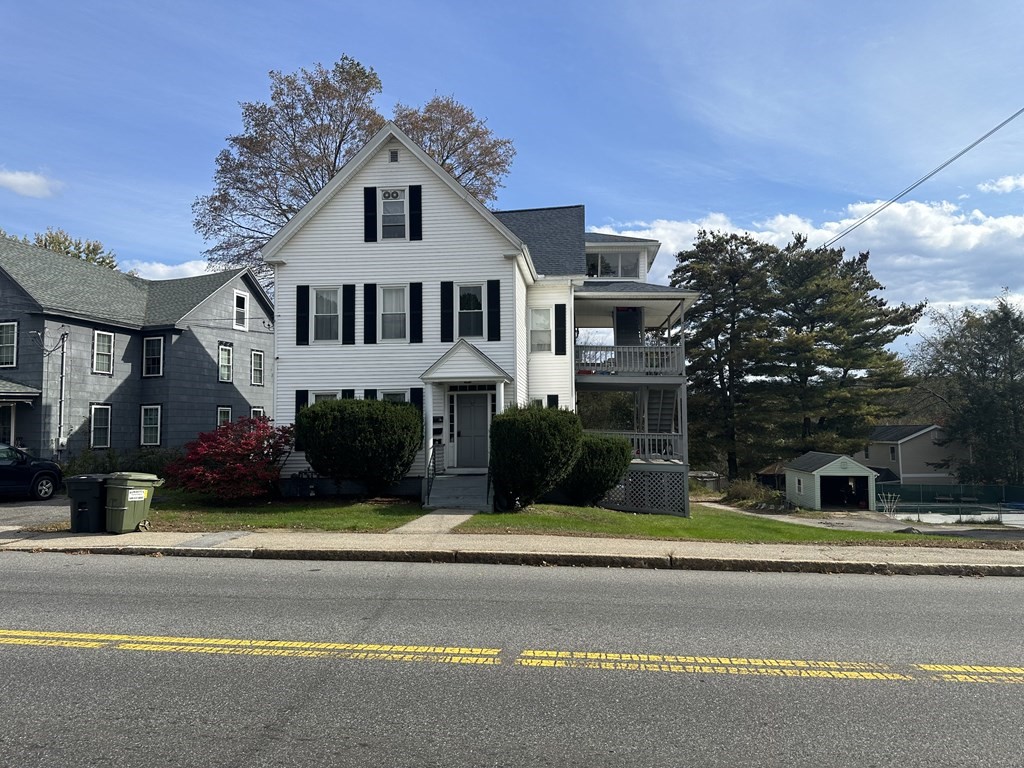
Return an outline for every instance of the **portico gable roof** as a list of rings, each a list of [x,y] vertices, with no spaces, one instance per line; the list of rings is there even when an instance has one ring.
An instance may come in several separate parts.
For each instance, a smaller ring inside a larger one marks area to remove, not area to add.
[[[473,383],[502,381],[508,384],[513,380],[511,376],[485,354],[464,339],[460,339],[419,377],[425,383],[460,382]]]

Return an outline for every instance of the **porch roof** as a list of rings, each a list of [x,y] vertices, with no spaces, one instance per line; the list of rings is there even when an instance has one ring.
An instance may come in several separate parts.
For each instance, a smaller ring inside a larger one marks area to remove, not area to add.
[[[32,398],[41,396],[41,390],[16,382],[0,377],[0,403],[22,402],[32,404]]]
[[[502,381],[509,384],[514,378],[472,344],[460,338],[455,344],[432,364],[419,378],[425,383],[460,382],[474,383]]]
[[[695,302],[698,294],[694,292],[659,284],[630,281],[612,281],[588,280],[575,289],[574,311],[577,326],[591,328],[612,327],[614,308],[619,307],[643,307],[646,327],[658,327],[674,316],[678,316]]]

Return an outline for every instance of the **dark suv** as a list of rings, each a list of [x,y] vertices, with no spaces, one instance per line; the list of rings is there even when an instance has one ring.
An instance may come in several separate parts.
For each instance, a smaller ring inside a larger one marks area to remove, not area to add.
[[[62,472],[58,464],[52,461],[35,458],[24,451],[5,443],[0,443],[0,494],[9,495],[28,495],[40,500],[50,499],[59,489],[62,482]]]

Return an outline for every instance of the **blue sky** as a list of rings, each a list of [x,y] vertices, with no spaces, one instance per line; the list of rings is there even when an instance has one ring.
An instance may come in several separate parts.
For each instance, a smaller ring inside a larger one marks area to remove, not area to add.
[[[269,70],[292,71],[347,54],[376,69],[385,87],[377,107],[387,116],[396,102],[419,105],[436,94],[451,94],[486,118],[496,134],[513,139],[518,153],[496,207],[515,208],[584,203],[590,228],[656,237],[664,243],[653,277],[664,282],[678,250],[689,247],[698,228],[747,231],[781,245],[802,231],[817,245],[904,188],[1023,107],[1024,7],[1017,0],[841,3],[805,0],[520,2],[506,4],[457,1],[366,3],[316,1],[26,2],[1,2],[0,228],[18,236],[58,226],[79,237],[99,240],[145,277],[177,276],[202,270],[203,241],[192,230],[191,203],[212,189],[214,157],[241,127],[238,102],[267,99]],[[935,307],[990,301],[1004,287],[1019,296],[1024,235],[1024,122],[1022,116],[840,243],[850,251],[871,250],[871,268],[891,302],[929,300]]]

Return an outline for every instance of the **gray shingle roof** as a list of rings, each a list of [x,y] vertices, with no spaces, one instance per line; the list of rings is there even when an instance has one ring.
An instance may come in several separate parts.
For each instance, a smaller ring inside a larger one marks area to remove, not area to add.
[[[800,472],[815,472],[823,467],[826,467],[838,459],[845,459],[852,464],[867,470],[867,467],[842,454],[826,454],[816,451],[808,451],[807,453],[792,460],[785,463],[785,469],[794,469]]]
[[[586,243],[602,244],[609,244],[620,243],[624,244],[631,243],[657,243],[657,240],[645,238],[639,238],[621,235],[610,234],[595,232],[585,232],[585,239]]]
[[[576,289],[576,293],[597,293],[602,292],[625,293],[671,294],[685,292],[681,289],[659,284],[630,281],[614,281],[586,280],[584,284]]]
[[[0,395],[26,396],[41,395],[41,390],[16,382],[0,377]]]
[[[873,429],[870,438],[870,442],[898,442],[922,431],[930,428],[935,425],[925,424],[927,425],[898,425],[878,426]]]
[[[0,267],[46,312],[131,327],[172,325],[213,293],[245,270],[240,269],[164,281],[149,281],[11,239],[0,237]]]
[[[527,245],[537,272],[544,275],[582,275],[586,273],[585,262],[584,235],[585,222],[584,207],[580,205],[554,208],[543,208],[493,212],[495,217]]]

